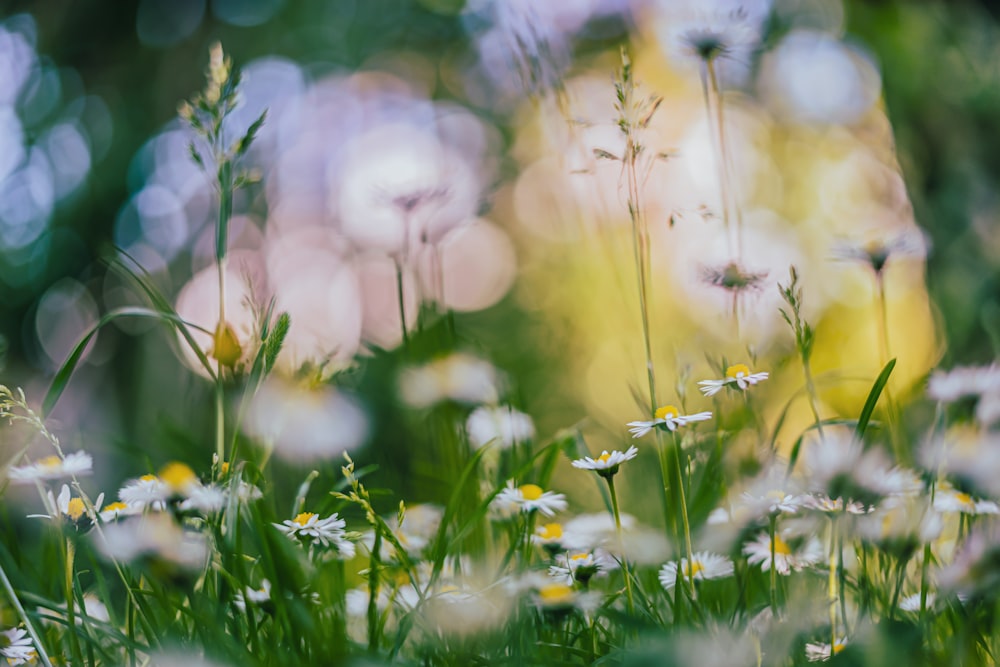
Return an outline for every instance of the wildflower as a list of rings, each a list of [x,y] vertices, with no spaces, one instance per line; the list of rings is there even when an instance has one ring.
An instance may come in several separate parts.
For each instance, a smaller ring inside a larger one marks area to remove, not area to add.
[[[680,563],[680,574],[684,579],[705,580],[727,577],[734,573],[734,565],[729,558],[708,552],[700,552],[693,555],[690,564],[687,558],[681,558]],[[667,562],[660,570],[659,579],[664,588],[669,591],[674,587],[678,577],[678,562]]]
[[[711,2],[707,3],[689,3],[685,6],[675,4],[670,11],[665,12],[659,24],[659,36],[665,50],[677,61],[694,65],[726,60],[745,67],[752,53],[760,41],[765,16],[738,2]]]
[[[833,656],[838,654],[847,646],[847,639],[843,637],[837,639],[832,646],[828,643],[807,643],[805,649],[807,659],[811,662],[824,661],[828,660]]]
[[[587,551],[613,543],[617,534],[617,528],[614,517],[610,512],[577,515],[563,524],[563,541],[565,548],[581,551]],[[636,524],[636,519],[631,514],[620,514],[622,528],[625,533],[631,532]]]
[[[170,496],[170,487],[155,475],[147,474],[129,482],[119,490],[119,499],[130,506],[144,508],[148,506],[155,510],[161,510],[165,508],[165,502]]]
[[[938,512],[951,513],[959,512],[965,514],[977,515],[984,514],[999,514],[1000,510],[996,502],[974,498],[969,494],[957,490],[946,484],[942,484],[937,489],[934,496],[933,508]]]
[[[805,497],[804,506],[811,509],[829,514],[835,514],[845,512],[849,514],[860,515],[866,514],[874,508],[867,506],[862,503],[852,500],[846,501],[840,497],[833,499],[824,494],[815,494]]]
[[[99,516],[102,522],[110,522],[128,516],[142,512],[142,505],[129,504],[121,501],[117,501],[108,504],[99,512]]]
[[[213,485],[205,485],[197,484],[189,489],[185,499],[177,507],[182,511],[199,511],[203,513],[210,513],[220,511],[225,504],[226,500],[226,494],[220,489]]]
[[[182,528],[168,513],[155,513],[130,518],[105,525],[104,529],[95,535],[96,548],[107,558],[119,561],[131,561],[144,557],[152,557],[185,569],[196,570],[203,567],[209,555],[207,540],[203,534]]]
[[[823,557],[822,548],[818,540],[814,538],[807,539],[804,544],[799,545],[795,549],[781,534],[775,534],[774,539],[774,564],[776,572],[783,575],[788,575],[793,571],[799,571],[821,561]],[[755,539],[744,546],[743,553],[748,556],[748,563],[753,564],[760,564],[762,571],[769,571],[771,566],[771,539],[768,533],[762,532]]]
[[[579,592],[568,584],[556,582],[557,583],[547,583],[539,586],[532,597],[534,604],[542,611],[556,614],[574,609],[579,609],[583,611],[591,611],[599,604],[601,597],[599,593]]]
[[[516,488],[512,479],[493,501],[496,508],[504,515],[509,515],[519,511],[527,513],[537,511],[548,517],[554,516],[556,512],[564,511],[568,505],[564,494],[543,490],[540,486],[533,484],[526,484]]]
[[[335,513],[324,519],[320,519],[316,513],[302,512],[293,519],[284,521],[280,524],[272,524],[279,530],[295,541],[299,539],[311,543],[315,542],[324,547],[332,546],[341,558],[350,559],[355,555],[355,544],[346,538],[346,522]]]
[[[904,232],[892,237],[871,239],[861,244],[847,240],[841,240],[834,243],[831,249],[832,259],[844,261],[855,261],[871,267],[876,276],[880,276],[890,260],[898,257],[923,258],[927,253],[927,242],[918,231]]]
[[[752,373],[749,367],[744,364],[738,364],[727,367],[724,379],[699,381],[698,383],[703,394],[710,397],[716,395],[724,386],[735,384],[740,390],[744,390],[761,382],[768,379],[770,373],[766,372]]]
[[[27,632],[21,628],[11,628],[11,629],[0,632],[0,655],[6,659],[9,665],[18,665],[33,661],[36,655],[36,651],[33,647],[31,638],[27,636]]]
[[[927,391],[928,396],[935,400],[945,402],[954,402],[966,397],[979,397],[989,394],[1000,393],[1000,368],[995,363],[988,366],[968,367],[957,367],[947,371],[936,370],[931,376],[928,382]]]
[[[832,431],[828,429],[825,436],[813,439],[804,453],[805,462],[811,474],[810,478],[815,490],[834,498],[852,499],[868,505],[874,504],[881,496],[899,496],[912,495],[924,489],[920,477],[911,471],[892,466],[881,450],[867,449],[847,431]]]
[[[61,458],[55,455],[42,458],[30,465],[11,467],[9,474],[10,480],[16,484],[34,483],[34,482],[60,479],[92,473],[92,456],[82,451],[78,451]]]
[[[470,443],[476,450],[491,443],[505,449],[512,447],[515,443],[522,443],[532,440],[535,435],[535,428],[531,417],[509,406],[481,406],[473,411],[467,419],[466,430]]]
[[[899,603],[899,608],[904,611],[913,612],[919,612],[921,609],[921,594],[918,593],[904,597]],[[931,609],[934,605],[937,596],[932,592],[927,592],[925,600],[925,609]]]
[[[556,564],[549,567],[549,576],[560,582],[570,584],[575,581],[586,585],[595,575],[603,574],[617,566],[617,562],[604,551],[591,551],[568,554],[560,554],[556,559]]]
[[[617,473],[622,463],[631,460],[637,456],[638,450],[635,446],[631,446],[625,453],[617,450],[610,453],[605,450],[600,456],[595,459],[588,457],[572,461],[572,466],[579,469],[592,470],[604,477],[611,477]]]
[[[634,438],[642,437],[658,426],[663,426],[670,431],[675,431],[678,427],[685,426],[689,423],[708,420],[712,417],[712,412],[701,412],[690,415],[681,415],[679,409],[672,405],[659,407],[654,414],[654,421],[634,421],[627,424],[630,432]]]
[[[563,547],[564,535],[564,530],[562,524],[554,522],[550,522],[536,527],[534,533],[531,537],[532,543],[541,546],[551,553],[560,551]]]
[[[447,357],[405,369],[399,379],[399,390],[403,402],[415,409],[423,409],[448,400],[464,404],[496,403],[499,395],[499,376],[495,367],[488,362],[464,353],[455,353]]]
[[[237,593],[234,597],[234,605],[242,612],[246,612],[248,602],[254,605],[261,605],[270,601],[271,584],[268,579],[263,579],[260,588],[255,589],[247,586],[242,593]]]

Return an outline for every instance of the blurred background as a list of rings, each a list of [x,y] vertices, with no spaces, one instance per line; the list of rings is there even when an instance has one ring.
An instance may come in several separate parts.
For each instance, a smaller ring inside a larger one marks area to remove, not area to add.
[[[653,170],[643,193],[653,228],[655,322],[664,395],[679,376],[710,377],[705,351],[721,348],[731,360],[752,351],[777,360],[789,352],[774,285],[794,263],[803,275],[809,318],[819,329],[817,372],[839,368],[871,378],[875,364],[870,276],[828,260],[836,243],[871,244],[918,231],[919,248],[886,269],[900,392],[916,386],[933,366],[989,362],[1000,345],[1000,202],[995,185],[1000,174],[1000,10],[991,2],[967,0],[781,0],[741,3],[760,25],[760,46],[724,65],[739,200],[747,213],[749,267],[770,280],[745,308],[742,336],[728,335],[728,296],[706,285],[704,275],[725,262],[712,217],[718,197],[698,79],[672,60],[668,43],[676,3],[635,0],[484,1],[442,0],[148,0],[112,4],[90,0],[0,2],[0,380],[37,400],[82,333],[109,309],[143,302],[138,290],[106,263],[123,250],[136,259],[184,316],[211,329],[218,300],[212,271],[215,194],[188,154],[188,134],[176,118],[178,104],[202,88],[210,45],[218,40],[245,74],[244,105],[232,120],[234,136],[267,107],[270,115],[247,161],[264,179],[238,196],[231,234],[232,301],[270,294],[293,321],[284,375],[337,385],[338,397],[317,399],[321,412],[338,414],[333,431],[353,423],[338,444],[383,467],[385,487],[434,501],[434,475],[420,455],[434,431],[422,430],[397,385],[400,368],[433,358],[446,347],[474,353],[497,367],[504,401],[533,416],[540,439],[589,416],[594,448],[624,444],[624,421],[643,418],[641,352],[620,165],[595,160],[595,150],[616,150],[613,82],[621,45],[628,44],[643,91],[666,96],[649,135],[654,150],[678,156]],[[171,458],[209,460],[212,394],[170,331],[154,324],[124,321],[102,329],[54,415],[65,442],[98,451],[117,477],[153,469]],[[404,356],[393,260],[408,249],[403,307],[413,329],[423,300],[444,313]],[[824,395],[826,413],[847,412],[860,399],[831,391]],[[254,319],[248,310],[230,316],[241,335],[248,335]],[[310,465],[338,467],[337,458]]]

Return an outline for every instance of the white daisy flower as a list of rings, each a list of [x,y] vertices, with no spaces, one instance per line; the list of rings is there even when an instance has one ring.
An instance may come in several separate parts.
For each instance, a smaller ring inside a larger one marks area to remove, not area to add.
[[[518,443],[530,441],[535,437],[535,428],[531,417],[509,406],[481,406],[472,412],[466,421],[466,429],[470,443],[475,449],[479,449],[491,442],[500,448],[507,449]]]
[[[18,665],[33,661],[36,656],[36,652],[32,645],[32,641],[25,630],[21,628],[11,628],[0,633],[0,656],[6,659],[9,665]]]
[[[744,390],[769,378],[769,372],[759,372],[753,373],[746,364],[736,364],[727,367],[724,379],[699,381],[698,384],[702,393],[709,397],[716,395],[724,386],[735,384],[738,389]]]
[[[572,585],[575,581],[585,584],[596,575],[605,575],[608,571],[618,568],[618,563],[607,552],[596,550],[595,551],[559,554],[555,560],[555,565],[550,566],[548,573],[550,577],[561,583]]]
[[[26,484],[41,481],[61,479],[91,473],[93,461],[90,455],[82,451],[78,451],[61,458],[57,456],[48,456],[28,465],[12,467],[9,472],[9,479],[16,484]]]
[[[120,489],[118,495],[120,500],[130,506],[135,506],[141,508],[150,507],[155,510],[162,510],[165,506],[165,502],[171,495],[170,487],[155,475],[148,474],[129,482]]]
[[[213,485],[205,485],[197,484],[189,489],[185,499],[178,506],[181,511],[198,511],[204,513],[212,513],[221,510],[226,501],[226,495],[223,490]]]
[[[622,463],[631,460],[637,456],[638,450],[635,446],[631,446],[625,453],[616,450],[610,453],[606,450],[596,459],[589,457],[572,461],[572,466],[579,469],[592,470],[603,476],[610,477],[617,473]]]
[[[314,542],[324,547],[332,546],[343,559],[351,559],[355,554],[355,544],[346,538],[346,522],[335,513],[324,519],[320,519],[316,513],[302,512],[293,519],[284,521],[280,524],[272,524],[279,530],[291,538],[296,540],[303,539],[308,542]]]
[[[246,612],[248,602],[254,605],[260,605],[270,601],[271,584],[268,579],[263,579],[260,588],[256,589],[247,586],[242,593],[237,593],[234,597],[234,605],[242,612]]]
[[[936,370],[928,381],[927,394],[931,399],[944,402],[953,402],[965,397],[973,397],[1000,393],[1000,368],[995,363],[988,366],[968,367],[957,367],[947,371]]]
[[[918,593],[904,597],[899,603],[899,608],[904,611],[911,612],[919,612],[921,608],[921,594]],[[932,592],[926,593],[926,609],[932,609],[937,596]]]
[[[941,484],[935,492],[933,507],[936,511],[946,513],[959,513],[975,515],[986,514],[1000,514],[1000,506],[995,502],[988,500],[977,499],[966,493],[958,491],[949,485]]]
[[[697,581],[713,579],[731,576],[734,571],[734,565],[728,557],[707,552],[700,552],[693,555],[690,564],[687,558],[681,558],[680,563],[680,574],[685,579],[693,579]],[[673,589],[678,577],[678,562],[674,561],[664,564],[659,573],[659,579],[664,588],[669,591]]]
[[[881,274],[890,260],[906,257],[917,259],[925,259],[928,249],[928,240],[919,230],[914,229],[890,237],[876,238],[861,242],[845,239],[838,240],[831,246],[831,258],[835,260],[856,262],[870,266],[876,274]]]
[[[93,533],[96,547],[106,558],[119,561],[130,561],[147,556],[154,557],[186,569],[197,570],[204,567],[210,553],[207,536],[196,531],[182,528],[170,514],[161,512],[128,518],[105,525],[102,531]]]
[[[862,515],[869,513],[873,508],[857,501],[849,500],[845,503],[844,499],[839,497],[834,499],[824,494],[816,494],[805,497],[804,507],[830,514],[845,512],[849,514]]]
[[[102,522],[111,522],[124,517],[142,513],[143,509],[142,505],[131,504],[119,501],[108,503],[98,514]]]
[[[807,643],[805,649],[807,659],[812,662],[823,661],[827,661],[833,656],[841,652],[847,646],[847,638],[841,637],[836,640],[832,647],[829,643]]]
[[[774,541],[774,564],[776,572],[782,575],[788,575],[793,571],[800,571],[805,568],[819,562],[823,559],[823,551],[820,542],[815,538],[809,538],[795,550],[782,535],[776,533]],[[755,539],[744,546],[743,553],[747,556],[749,564],[760,564],[762,571],[769,572],[771,565],[771,540],[768,533],[762,532]]]
[[[690,415],[681,415],[679,409],[672,405],[659,407],[654,414],[654,421],[634,421],[627,424],[629,431],[634,438],[642,437],[658,426],[663,426],[670,431],[674,431],[678,428],[693,422],[704,421],[712,418],[712,412],[701,412]]]
[[[540,486],[533,484],[526,484],[515,488],[513,480],[509,480],[505,488],[495,497],[493,505],[502,515],[509,516],[518,512],[528,512],[537,511],[548,517],[554,516],[556,512],[564,511],[568,506],[564,494],[543,490]]]
[[[496,403],[499,396],[500,374],[494,366],[486,361],[464,353],[455,353],[447,357],[429,362],[423,365],[403,369],[399,379],[400,396],[405,404],[414,409],[424,409],[448,400],[464,404]]]
[[[561,549],[564,539],[564,530],[562,524],[555,522],[551,522],[542,525],[536,526],[534,533],[531,537],[532,543],[548,549]]]

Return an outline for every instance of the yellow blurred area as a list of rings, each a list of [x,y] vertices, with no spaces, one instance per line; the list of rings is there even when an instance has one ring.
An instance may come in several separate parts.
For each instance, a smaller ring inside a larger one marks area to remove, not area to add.
[[[652,160],[641,196],[651,239],[650,327],[659,404],[683,402],[685,412],[712,409],[712,401],[699,395],[695,381],[719,377],[708,361],[749,364],[754,371],[770,371],[770,381],[752,389],[771,430],[787,403],[792,403],[777,443],[786,450],[813,419],[804,396],[804,378],[789,326],[780,317],[778,283],[789,284],[789,267],[795,265],[803,291],[803,317],[816,329],[812,363],[824,417],[856,418],[881,368],[878,275],[883,281],[890,356],[898,359],[889,387],[896,401],[905,397],[940,359],[943,345],[923,280],[925,252],[895,156],[891,128],[877,96],[857,121],[847,124],[789,121],[767,97],[752,98],[737,91],[725,91],[725,136],[731,156],[733,196],[742,221],[738,235],[722,222],[718,171],[699,81],[671,70],[656,45],[640,44],[631,51],[641,95],[662,95],[664,100],[642,140],[645,154],[666,153],[665,160]],[[524,171],[517,183],[501,193],[497,209],[518,221],[524,271],[519,298],[565,331],[574,370],[565,380],[566,390],[582,400],[591,416],[615,434],[597,448],[624,441],[627,420],[648,418],[648,393],[633,244],[621,156],[624,140],[618,128],[608,61],[569,80],[562,98],[529,108],[514,149]],[[737,266],[752,279],[745,290],[719,286],[728,267]],[[681,375],[688,378],[679,396],[676,385]],[[899,238],[919,239],[905,248]]]

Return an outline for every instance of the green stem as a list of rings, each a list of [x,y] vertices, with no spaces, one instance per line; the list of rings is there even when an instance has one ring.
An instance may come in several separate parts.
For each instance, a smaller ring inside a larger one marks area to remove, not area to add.
[[[367,612],[369,651],[373,653],[377,652],[379,639],[378,637],[379,625],[378,600],[380,583],[380,554],[382,542],[382,533],[376,526],[374,533],[374,540],[370,558],[368,577],[369,598]]]
[[[26,629],[34,644],[37,653],[42,663],[45,667],[53,667],[51,662],[41,640],[40,636],[26,611],[20,601],[1,563],[0,566],[0,583],[3,587],[11,604],[24,624]]]
[[[686,495],[680,461],[682,450],[676,431],[672,432],[674,449],[674,461],[675,483],[677,483],[684,536],[684,541],[689,567],[692,571],[688,577],[692,600],[696,597],[693,568],[693,550],[686,499]]]
[[[618,501],[613,476],[609,474],[606,478],[612,503],[613,514],[615,521],[617,535],[619,544],[623,543],[623,534]],[[625,583],[629,614],[634,614],[635,610],[632,586],[631,577],[627,560],[623,554],[621,565]]]
[[[831,630],[831,654],[837,643],[838,636],[837,607],[839,599],[839,588],[837,575],[839,564],[839,555],[836,547],[837,537],[837,516],[831,514],[830,527],[829,564],[828,587],[828,599]]]
[[[817,394],[812,374],[809,356],[802,350],[802,361],[808,400],[810,408],[814,418],[816,427],[821,441],[825,438],[821,419],[817,407],[818,403]]]
[[[776,555],[776,531],[777,515],[773,514],[769,517],[770,555],[770,566],[769,570],[770,576],[770,601],[773,617],[779,618],[779,611],[777,597],[777,578],[775,565]]]
[[[401,329],[404,348],[409,348],[409,336],[407,328],[406,317],[404,282],[403,269],[402,262],[397,258],[395,262],[398,309],[401,322]]]

